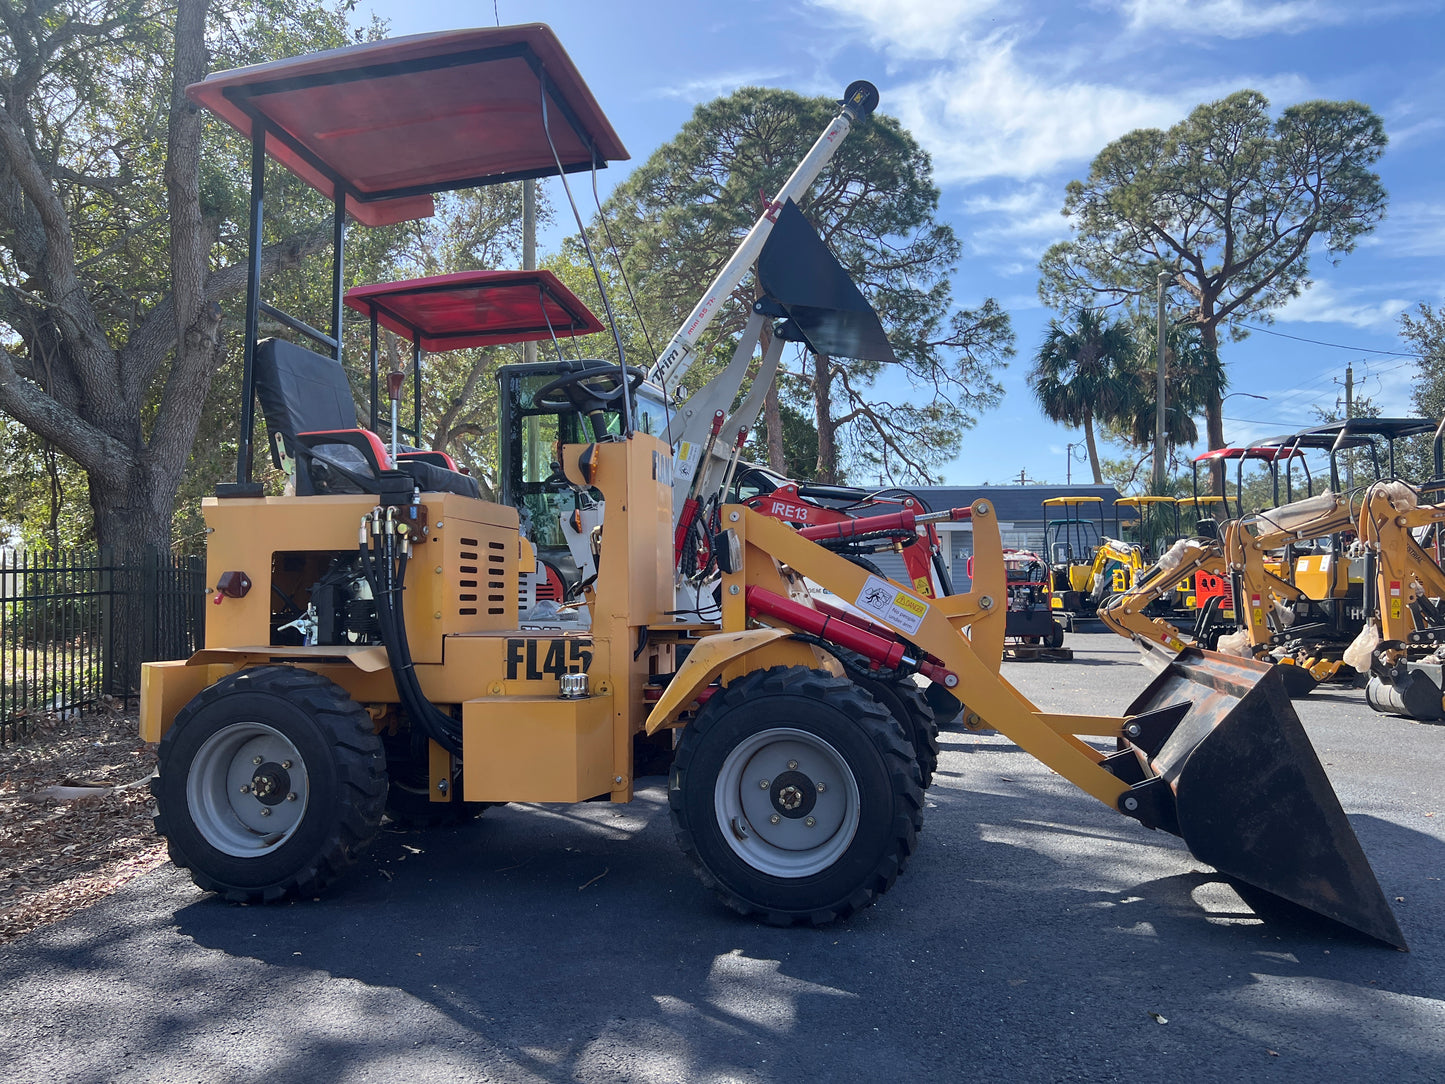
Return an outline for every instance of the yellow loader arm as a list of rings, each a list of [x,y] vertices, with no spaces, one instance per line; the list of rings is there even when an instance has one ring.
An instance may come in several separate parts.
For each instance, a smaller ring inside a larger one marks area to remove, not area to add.
[[[1267,553],[1295,542],[1322,538],[1356,527],[1351,503],[1330,492],[1322,494],[1237,520],[1228,525],[1224,533],[1224,551],[1229,572],[1240,576],[1241,588],[1235,601],[1235,609],[1242,627],[1247,630],[1250,644],[1255,647],[1268,645],[1275,631],[1271,623],[1274,600],[1300,600],[1306,596],[1295,584],[1267,568]]]
[[[998,525],[990,501],[973,503],[974,577],[968,593],[932,600],[875,575],[800,536],[792,527],[739,506],[724,506],[714,548],[720,568],[721,636],[756,628],[785,629],[814,646],[864,638],[875,664],[938,682],[967,704],[971,726],[989,726],[1105,804],[1144,824],[1180,835],[1195,856],[1222,871],[1402,948],[1404,939],[1277,675],[1263,664],[1190,648],[1173,656],[1122,716],[1046,713],[1000,675],[1007,606],[1005,571]],[[727,657],[748,646],[750,657],[765,665],[770,643],[737,643],[690,671],[698,681],[718,672],[727,683]],[[669,689],[668,702],[680,709],[711,694],[678,676],[685,687]],[[848,608],[822,607],[805,591],[804,577],[832,592]],[[663,709],[648,720],[650,729],[669,724]]]
[[[1191,538],[1182,540],[1157,563],[1142,574],[1141,580],[1133,590],[1114,598],[1099,611],[1100,618],[1115,632],[1150,648],[1160,645],[1174,653],[1193,644],[1193,638],[1165,619],[1148,617],[1144,612],[1153,603],[1176,589],[1180,583],[1200,571],[1219,576],[1228,576],[1222,544],[1216,539]]]
[[[1358,521],[1359,537],[1376,558],[1374,616],[1378,616],[1382,639],[1408,643],[1416,629],[1412,607],[1420,599],[1445,599],[1445,574],[1435,560],[1415,539],[1413,533],[1418,528],[1445,524],[1445,505],[1418,505],[1408,488],[1394,489],[1390,483],[1377,483],[1368,490],[1362,503]]]

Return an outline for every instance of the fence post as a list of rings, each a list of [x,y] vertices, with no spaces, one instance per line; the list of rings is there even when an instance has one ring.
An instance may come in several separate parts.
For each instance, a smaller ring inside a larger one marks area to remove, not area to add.
[[[99,616],[98,639],[101,646],[101,691],[107,695],[113,695],[117,690],[116,672],[117,674],[114,612],[115,608],[115,581],[114,552],[111,546],[102,546],[99,551],[97,593],[99,602]]]

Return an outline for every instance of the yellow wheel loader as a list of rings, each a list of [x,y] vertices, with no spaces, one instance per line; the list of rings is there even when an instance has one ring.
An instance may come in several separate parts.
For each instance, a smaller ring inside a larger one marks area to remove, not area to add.
[[[479,499],[471,481],[426,450],[408,460],[366,428],[301,429],[316,401],[340,397],[342,276],[336,273],[331,355],[247,341],[237,479],[204,503],[214,601],[204,649],[188,659],[146,665],[143,675],[141,735],[160,744],[156,824],[197,884],[236,901],[263,902],[320,891],[342,874],[379,828],[393,774],[423,780],[430,805],[631,800],[639,735],[673,735],[675,753],[666,787],[679,846],[729,907],[772,923],[827,922],[870,904],[892,885],[914,854],[924,812],[915,720],[921,699],[887,692],[931,683],[966,701],[971,726],[991,726],[1096,799],[1144,826],[1176,833],[1202,862],[1400,948],[1404,938],[1277,677],[1256,663],[1195,650],[1178,653],[1121,716],[1043,712],[1000,676],[1008,591],[998,522],[987,499],[953,513],[973,522],[974,577],[969,592],[933,600],[872,574],[786,523],[725,503],[709,543],[716,575],[691,587],[692,609],[680,614],[674,556],[675,447],[638,427],[632,397],[645,375],[622,364],[581,366],[537,390],[538,400],[569,403],[587,427],[557,449],[560,479],[605,501],[606,517],[591,534],[597,576],[582,588],[585,627],[523,623],[517,585],[533,554],[514,507]],[[254,138],[253,214],[260,216],[266,152],[336,200],[338,265],[345,214],[370,224],[426,212],[415,201],[450,186],[596,166],[625,154],[549,30],[535,26],[444,33],[374,43],[213,76],[190,95]],[[295,496],[265,496],[249,478],[253,388],[296,470]],[[257,315],[261,232],[254,218],[250,315]],[[820,603],[806,583],[824,585],[841,604]]]

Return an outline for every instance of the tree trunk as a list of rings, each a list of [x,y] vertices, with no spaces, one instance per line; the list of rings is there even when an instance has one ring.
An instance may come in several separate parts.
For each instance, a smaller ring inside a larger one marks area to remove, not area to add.
[[[768,464],[771,469],[786,476],[787,472],[785,460],[781,416],[776,381],[767,390],[764,402],[764,420],[766,428]]]
[[[828,355],[814,355],[815,376],[814,381],[815,424],[818,436],[818,448],[815,471],[815,480],[824,484],[836,484],[838,480],[836,436],[837,425],[831,417],[831,388],[834,375]]]
[[[1222,395],[1216,390],[1205,404],[1208,446],[1209,450],[1216,450],[1225,447],[1222,425]],[[1201,326],[1201,336],[1208,363],[1216,367],[1219,365],[1218,354],[1218,330],[1216,324],[1208,323]],[[1225,496],[1224,461],[1215,460],[1211,465],[1212,492],[1216,496]]]
[[[1092,412],[1086,410],[1084,416],[1084,428],[1087,451],[1095,485],[1102,485],[1103,481],[1092,421]]]
[[[107,561],[125,569],[112,574],[112,591],[99,601],[106,610],[107,693],[118,696],[132,695],[139,687],[140,663],[156,660],[159,647],[157,621],[157,571],[170,550],[171,514],[175,488],[160,472],[139,464],[128,473],[123,486],[91,484],[90,496],[98,537],[103,540]]]

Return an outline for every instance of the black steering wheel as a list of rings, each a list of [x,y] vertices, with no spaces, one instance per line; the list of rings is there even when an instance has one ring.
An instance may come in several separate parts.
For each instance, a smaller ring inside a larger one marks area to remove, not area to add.
[[[590,417],[604,412],[623,395],[624,381],[628,391],[634,394],[646,378],[646,373],[639,368],[604,362],[589,363],[581,362],[584,367],[563,374],[545,384],[533,394],[533,403],[537,408],[549,411],[561,411],[573,408]]]

